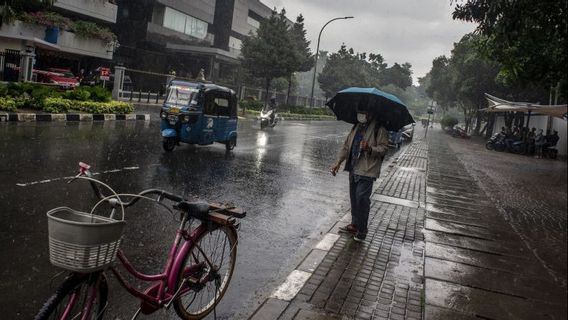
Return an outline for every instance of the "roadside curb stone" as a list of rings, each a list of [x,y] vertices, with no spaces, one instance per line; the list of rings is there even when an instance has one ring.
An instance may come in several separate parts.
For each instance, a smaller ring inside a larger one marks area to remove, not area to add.
[[[85,122],[100,121],[150,121],[150,114],[62,114],[32,113],[0,113],[0,122],[69,122],[78,121]]]

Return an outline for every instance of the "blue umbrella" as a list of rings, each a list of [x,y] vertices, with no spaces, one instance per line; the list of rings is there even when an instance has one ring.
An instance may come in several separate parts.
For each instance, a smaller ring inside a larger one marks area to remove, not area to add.
[[[363,110],[368,112],[373,115],[375,119],[389,131],[398,131],[407,124],[415,123],[405,104],[397,97],[393,95],[374,88],[366,88],[352,87],[340,91],[326,104],[334,113],[339,120],[354,124],[357,122],[357,110]]]

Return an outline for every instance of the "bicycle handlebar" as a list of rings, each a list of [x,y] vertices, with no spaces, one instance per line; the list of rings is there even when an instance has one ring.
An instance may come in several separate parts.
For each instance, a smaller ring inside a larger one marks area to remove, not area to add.
[[[159,195],[159,198],[163,198],[162,197],[175,202],[180,202],[184,200],[182,197],[168,192],[164,190],[156,189],[147,189],[137,194],[140,195],[147,195],[154,194]],[[92,174],[89,170],[90,166],[84,163],[80,162],[79,165],[80,167],[78,176],[84,175],[92,179]],[[95,194],[98,198],[102,200],[106,197],[100,188],[98,184],[90,180],[89,182]],[[126,202],[122,202],[118,199],[116,199],[121,206],[128,207],[134,204],[142,198],[136,197]]]

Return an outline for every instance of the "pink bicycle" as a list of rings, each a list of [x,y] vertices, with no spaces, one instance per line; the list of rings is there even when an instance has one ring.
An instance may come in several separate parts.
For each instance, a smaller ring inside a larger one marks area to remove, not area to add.
[[[149,189],[136,194],[118,194],[103,182],[93,179],[88,165],[80,163],[80,173],[74,178],[88,180],[100,200],[89,214],[63,207],[48,211],[50,262],[71,272],[39,311],[34,319],[102,319],[107,307],[108,287],[105,271],[110,269],[125,289],[132,295],[142,301],[134,316],[133,320],[140,314],[151,314],[159,309],[173,306],[178,316],[183,319],[201,319],[211,313],[223,296],[230,282],[236,261],[238,219],[246,217],[246,213],[236,208],[201,202],[187,202],[182,197],[157,189]],[[155,275],[148,275],[137,271],[119,248],[125,223],[124,218],[124,208],[132,205],[141,199],[152,200],[172,212],[179,211],[181,221],[167,259],[163,272]],[[126,270],[136,278],[152,283],[142,292],[129,284],[115,267],[111,265],[116,256]],[[109,217],[94,214],[95,209],[102,203],[108,204],[112,209]],[[104,186],[114,194],[109,196],[104,195],[99,186]],[[172,202],[173,206],[165,206],[164,199]],[[123,213],[121,218],[115,217],[117,211]],[[199,222],[193,227],[195,221]]]

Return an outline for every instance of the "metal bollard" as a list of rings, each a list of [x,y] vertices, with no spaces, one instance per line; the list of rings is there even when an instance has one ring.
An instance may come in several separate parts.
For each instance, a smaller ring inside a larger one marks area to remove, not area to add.
[[[129,94],[130,95],[129,100],[131,103],[133,99],[133,93],[132,88]]]
[[[157,92],[156,95],[155,103],[158,104],[159,92]]]
[[[143,91],[139,90],[138,101],[139,102],[141,102],[141,98],[142,92]]]
[[[150,91],[148,91],[147,96],[147,103],[151,102],[150,101]]]

